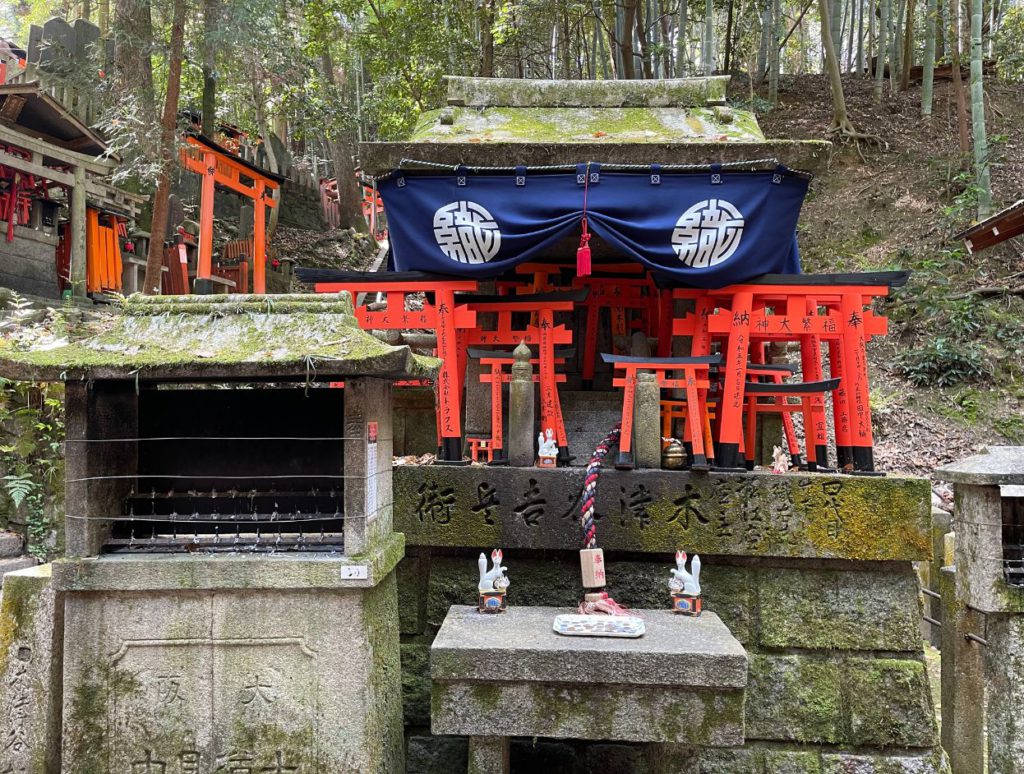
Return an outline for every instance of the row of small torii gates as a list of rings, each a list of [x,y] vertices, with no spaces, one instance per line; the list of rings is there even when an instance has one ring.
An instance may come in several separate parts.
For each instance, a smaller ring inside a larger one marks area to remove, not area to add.
[[[829,427],[826,410],[831,401],[838,469],[869,474],[874,468],[866,342],[887,332],[887,320],[872,310],[873,302],[907,280],[905,272],[823,275],[766,275],[756,280],[712,290],[671,286],[636,263],[595,265],[592,276],[574,277],[570,264],[522,263],[512,276],[495,281],[496,294],[480,294],[478,281],[412,273],[333,273],[314,284],[318,293],[351,292],[363,329],[434,330],[441,366],[435,383],[439,462],[463,463],[462,408],[468,357],[479,358],[484,369],[479,379],[490,384],[492,425],[490,438],[467,438],[473,457],[494,463],[503,462],[502,383],[509,381],[513,356],[508,350],[523,341],[533,349],[540,402],[540,428],[556,432],[560,465],[571,462],[558,393],[567,347],[574,343],[574,331],[561,320],[576,309],[585,309],[582,369],[584,387],[592,383],[598,354],[615,370],[613,385],[624,389],[621,437],[616,467],[633,468],[631,445],[634,395],[639,371],[654,372],[662,394],[662,436],[670,436],[681,420],[691,469],[753,469],[757,415],[781,413],[791,463],[813,469],[828,469]],[[631,324],[657,340],[656,356],[640,357],[597,353],[600,309],[608,309],[614,333],[628,335]],[[799,347],[800,367],[767,363],[767,345],[790,341]],[[793,422],[792,413],[802,414],[805,442],[802,457]],[[675,337],[690,341],[688,355],[672,356]],[[494,325],[481,326],[484,312]],[[785,381],[799,372],[801,381]]]

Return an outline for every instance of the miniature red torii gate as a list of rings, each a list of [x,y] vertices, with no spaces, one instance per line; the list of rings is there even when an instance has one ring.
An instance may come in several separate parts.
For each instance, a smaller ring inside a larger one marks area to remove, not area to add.
[[[364,330],[377,329],[403,330],[412,328],[433,329],[437,337],[437,353],[442,362],[436,382],[436,392],[439,442],[442,462],[462,462],[461,398],[465,352],[459,350],[458,331],[476,327],[476,314],[463,303],[456,301],[455,292],[477,290],[477,282],[472,280],[426,280],[396,281],[383,278],[316,282],[314,288],[317,293],[350,292],[355,306],[355,316]],[[363,304],[356,304],[360,292],[368,295],[382,293],[385,297],[385,310],[370,310],[365,299]],[[424,299],[422,309],[418,311],[405,309],[408,295],[417,293],[434,294],[433,304]]]
[[[195,288],[197,293],[211,292],[212,284],[213,227],[215,186],[219,185],[253,200],[253,292],[260,295],[266,293],[266,207],[273,207],[277,205],[272,197],[273,191],[279,188],[283,178],[260,169],[233,155],[201,134],[186,137],[187,145],[180,150],[181,161],[185,168],[202,176],[200,220],[199,251]]]
[[[554,312],[571,312],[576,304],[586,299],[587,290],[576,290],[567,292],[541,293],[511,296],[466,296],[460,299],[476,312],[498,312],[498,325],[495,331],[472,329],[460,333],[460,340],[466,345],[517,345],[522,342],[538,345],[541,429],[554,428],[559,448],[559,463],[565,465],[570,461],[568,446],[556,384],[555,363],[555,345],[572,345],[572,331],[563,325],[554,325]],[[537,320],[522,330],[512,329],[511,317],[512,313],[531,313]]]

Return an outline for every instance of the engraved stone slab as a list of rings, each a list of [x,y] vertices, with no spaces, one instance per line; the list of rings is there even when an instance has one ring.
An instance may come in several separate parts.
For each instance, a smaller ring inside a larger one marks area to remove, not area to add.
[[[58,599],[51,581],[50,564],[12,572],[7,576],[0,606],[0,743],[0,771],[15,774],[48,774],[57,768],[60,752],[56,732],[59,727],[60,705],[60,653],[62,637]]]
[[[391,772],[403,769],[400,684],[395,583],[393,573],[373,588],[248,589],[66,592],[65,627],[69,633],[64,661],[64,773],[130,772],[134,774],[213,774],[217,772],[286,772],[290,774],[342,771]],[[276,563],[266,562],[265,573],[274,574]]]
[[[697,618],[683,618],[665,610],[635,611],[645,619],[647,634],[639,639],[560,637],[551,630],[551,623],[561,608],[512,608],[501,616],[483,616],[470,606],[453,606],[431,647],[432,705],[432,731],[436,734],[495,735],[684,743],[705,746],[729,746],[743,743],[743,701],[747,675],[745,650],[712,612]],[[592,680],[577,679],[586,673]]]
[[[931,557],[929,486],[927,480],[896,477],[876,478],[816,474],[780,475],[761,473],[704,475],[660,470],[620,472],[606,469],[601,475],[596,506],[599,539],[603,549],[671,553],[682,546],[701,554],[881,560],[921,560]],[[411,545],[478,548],[499,545],[505,548],[576,549],[580,545],[577,498],[583,485],[583,469],[493,468],[432,466],[399,466],[394,470],[395,526]]]

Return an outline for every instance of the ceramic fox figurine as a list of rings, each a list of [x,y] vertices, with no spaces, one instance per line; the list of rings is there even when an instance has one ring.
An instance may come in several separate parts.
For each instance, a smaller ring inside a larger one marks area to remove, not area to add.
[[[670,591],[681,592],[688,595],[699,596],[700,592],[699,580],[701,565],[700,556],[695,554],[691,561],[691,569],[688,573],[685,567],[687,556],[686,551],[677,551],[675,555],[676,563],[676,570],[672,571],[669,583]]]
[[[501,591],[508,588],[509,580],[504,574],[508,568],[501,565],[503,555],[501,549],[495,549],[491,554],[492,568],[487,570],[487,560],[485,554],[481,553],[478,560],[479,575],[480,575],[478,590],[481,594],[488,592]]]

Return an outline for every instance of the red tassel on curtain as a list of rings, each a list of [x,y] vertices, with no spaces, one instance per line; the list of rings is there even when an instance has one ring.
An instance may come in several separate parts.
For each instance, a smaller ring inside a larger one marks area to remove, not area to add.
[[[578,277],[586,277],[591,275],[591,250],[589,243],[591,236],[588,231],[586,218],[582,218],[582,231],[580,239],[580,245],[577,251],[576,266],[576,273]]]

